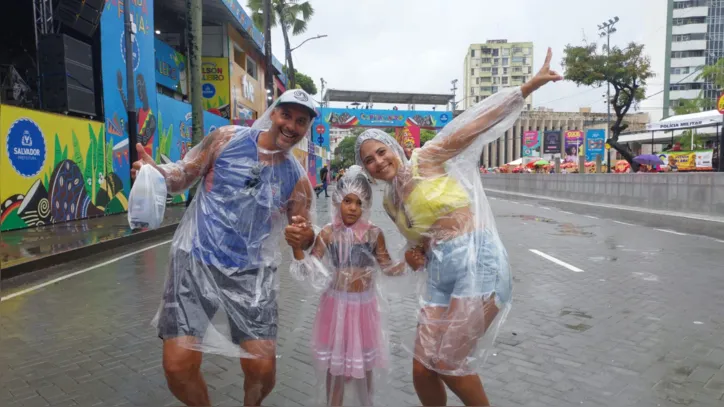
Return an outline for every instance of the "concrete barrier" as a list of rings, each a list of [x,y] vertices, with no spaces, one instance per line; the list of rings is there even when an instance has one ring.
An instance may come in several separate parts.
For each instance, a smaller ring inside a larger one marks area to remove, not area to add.
[[[657,174],[635,173],[633,174],[488,174],[482,175],[483,184],[486,189],[602,204],[606,204],[664,211],[719,217],[724,217],[724,173],[677,173]]]

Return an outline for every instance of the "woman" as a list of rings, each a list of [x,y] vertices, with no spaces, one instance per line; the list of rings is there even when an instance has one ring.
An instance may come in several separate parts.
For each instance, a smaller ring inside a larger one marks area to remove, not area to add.
[[[513,125],[524,105],[526,97],[548,82],[562,80],[561,76],[550,70],[551,52],[549,48],[545,63],[536,76],[519,88],[501,91],[469,109],[454,120],[422,148],[414,151],[408,162],[400,145],[386,133],[375,129],[364,131],[356,141],[356,160],[372,177],[387,182],[383,207],[411,246],[418,246],[426,255],[427,286],[420,298],[421,305],[413,355],[413,375],[415,388],[423,405],[441,406],[446,404],[445,384],[467,405],[489,405],[480,377],[475,372],[486,356],[499,326],[510,308],[512,284],[505,249],[499,239],[477,170],[482,147],[500,136]]]

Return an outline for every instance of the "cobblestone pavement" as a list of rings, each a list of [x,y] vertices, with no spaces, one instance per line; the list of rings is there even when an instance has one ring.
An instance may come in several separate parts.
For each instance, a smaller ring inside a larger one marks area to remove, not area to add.
[[[724,242],[555,210],[535,201],[490,200],[514,270],[514,305],[486,365],[480,370],[492,402],[498,406],[724,406]],[[161,343],[149,323],[158,305],[167,262],[168,243],[133,254],[143,247],[127,248],[100,258],[45,272],[45,276],[71,273],[122,255],[127,256],[44,288],[0,302],[0,406],[179,405],[167,389],[161,364]],[[265,405],[291,406],[304,405],[314,392],[314,376],[306,346],[317,300],[282,273],[278,378],[276,388]],[[394,367],[384,381],[377,404],[393,406],[419,404],[411,382],[410,359],[397,344],[414,323],[416,300],[407,296],[390,300]],[[244,397],[239,361],[211,355],[204,360],[203,369],[215,405],[240,405]],[[389,242],[397,237],[377,204],[372,220],[385,228]],[[327,217],[326,201],[320,198],[320,221]],[[550,256],[573,267],[564,266],[544,256]],[[449,404],[460,404],[451,395]]]

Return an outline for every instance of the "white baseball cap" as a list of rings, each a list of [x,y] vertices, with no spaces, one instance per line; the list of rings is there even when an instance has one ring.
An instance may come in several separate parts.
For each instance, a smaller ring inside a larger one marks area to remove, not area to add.
[[[294,104],[302,106],[308,109],[312,118],[314,118],[318,116],[314,101],[308,93],[301,89],[292,89],[284,92],[277,100],[277,106],[285,104]]]

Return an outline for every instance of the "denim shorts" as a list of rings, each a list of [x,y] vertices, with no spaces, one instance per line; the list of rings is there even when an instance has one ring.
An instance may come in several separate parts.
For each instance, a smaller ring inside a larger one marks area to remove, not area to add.
[[[459,298],[487,297],[494,292],[496,303],[499,308],[511,301],[512,289],[512,281],[507,253],[499,238],[488,230],[474,232],[434,244],[426,254],[426,269],[428,273],[427,292],[424,296],[425,303],[429,306],[449,306],[452,297]]]

